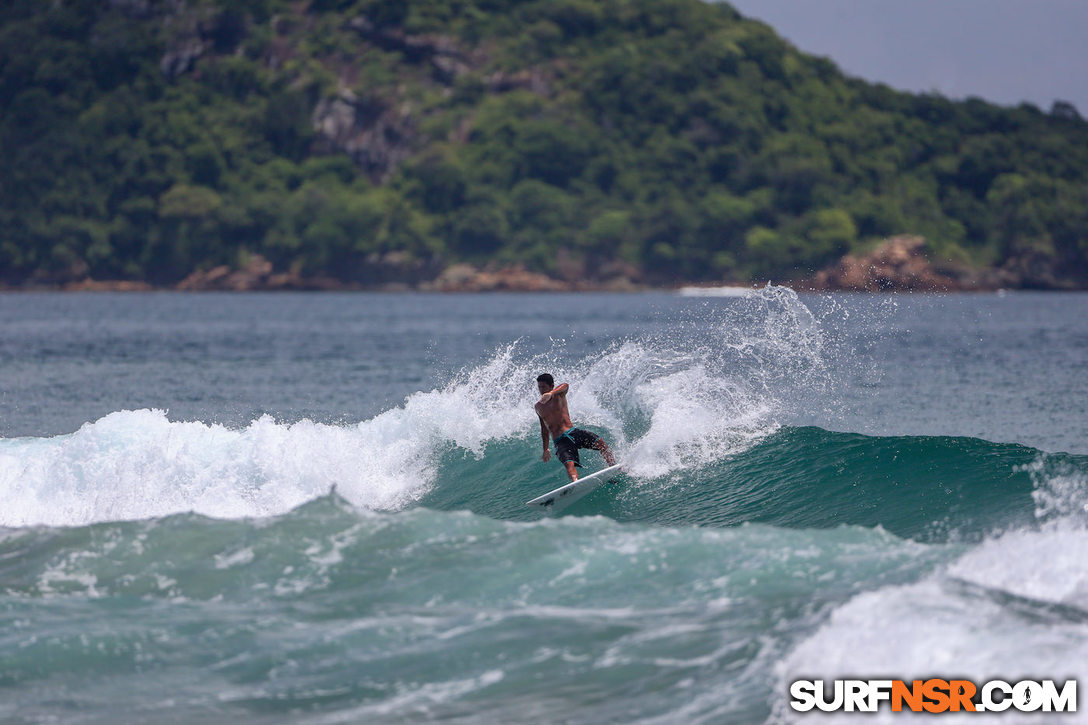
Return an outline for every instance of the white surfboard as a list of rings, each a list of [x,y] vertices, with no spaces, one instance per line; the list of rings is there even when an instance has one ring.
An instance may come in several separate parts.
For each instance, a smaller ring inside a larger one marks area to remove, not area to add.
[[[614,465],[585,476],[529,501],[526,505],[547,510],[559,510],[568,506],[603,485],[609,482],[610,478],[620,471],[622,465]]]

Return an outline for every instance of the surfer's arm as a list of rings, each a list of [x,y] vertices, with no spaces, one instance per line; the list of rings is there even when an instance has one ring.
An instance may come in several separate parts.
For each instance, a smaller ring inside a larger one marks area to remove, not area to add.
[[[568,383],[561,383],[550,391],[542,395],[540,402],[543,403],[548,401],[557,396],[563,396],[567,394],[569,387]]]
[[[566,395],[569,388],[569,384],[565,383],[561,383],[554,388],[551,392],[553,396],[559,396]]]
[[[542,458],[546,463],[550,458],[551,454],[549,448],[549,443],[550,435],[543,419],[540,417],[540,423],[543,451]]]

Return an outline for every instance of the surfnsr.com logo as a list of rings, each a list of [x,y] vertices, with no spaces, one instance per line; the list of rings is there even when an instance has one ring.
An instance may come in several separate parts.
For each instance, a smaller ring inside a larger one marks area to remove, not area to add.
[[[886,702],[894,713],[903,711],[935,713],[964,712],[1002,712],[1011,709],[1023,712],[1077,712],[1077,680],[1068,680],[1059,687],[1054,680],[1024,680],[1014,683],[994,679],[980,685],[968,680],[930,678],[926,680],[870,680],[850,679],[827,682],[823,680],[796,680],[790,686],[790,707],[799,712],[819,711],[875,712]]]

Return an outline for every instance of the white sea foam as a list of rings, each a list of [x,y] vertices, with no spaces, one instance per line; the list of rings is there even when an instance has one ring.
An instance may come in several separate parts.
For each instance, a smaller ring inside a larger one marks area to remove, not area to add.
[[[355,425],[326,425],[305,420],[288,424],[263,416],[240,430],[199,422],[171,421],[162,410],[119,411],[85,425],[73,434],[46,439],[13,439],[0,441],[0,526],[21,526],[34,524],[77,525],[100,521],[146,518],[187,511],[227,518],[279,514],[337,487],[338,492],[361,508],[392,509],[406,505],[423,493],[434,476],[436,458],[444,448],[455,445],[479,454],[496,431],[510,433],[523,426],[528,393],[515,405],[508,380],[511,351],[506,351],[448,390],[414,394],[401,406]]]
[[[756,289],[751,287],[733,286],[703,287],[689,286],[678,289],[678,295],[685,297],[745,297],[757,293]]]
[[[990,680],[1053,679],[1088,679],[1088,548],[1088,531],[1077,518],[1050,520],[1038,528],[1005,532],[987,539],[958,556],[934,575],[913,584],[887,587],[856,596],[832,612],[827,622],[801,643],[776,667],[779,684],[774,705],[777,722],[792,722],[796,714],[789,710],[785,694],[789,683],[796,679],[966,677],[978,683]],[[879,723],[903,717],[886,711],[872,719]],[[1034,717],[1021,712],[1012,716],[1015,721],[1033,721]]]
[[[410,463],[377,446],[378,465],[362,463],[360,451],[375,447],[382,437],[397,435],[381,417],[367,423],[377,431],[317,424],[306,421],[286,425],[264,416],[240,431],[198,422],[170,422],[162,410],[115,412],[68,435],[49,439],[14,439],[0,443],[0,494],[7,503],[0,514],[0,525],[13,526],[36,524],[74,525],[99,521],[144,518],[191,510],[218,517],[257,516],[282,512],[328,491],[334,483],[353,491],[363,488],[377,505],[388,504],[404,493],[397,481],[411,475]]]
[[[1035,516],[1042,521],[1049,521],[1063,519],[1070,521],[1077,520],[1088,524],[1088,476],[1064,457],[1041,454],[1037,459],[1022,468],[1030,475],[1034,485],[1032,495],[1035,505]]]

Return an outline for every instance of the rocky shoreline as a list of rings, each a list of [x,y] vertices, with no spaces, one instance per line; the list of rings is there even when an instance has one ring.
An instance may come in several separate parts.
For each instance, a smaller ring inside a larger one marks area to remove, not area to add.
[[[961,264],[933,262],[926,253],[926,241],[923,237],[904,235],[887,239],[868,254],[844,256],[836,263],[793,285],[802,289],[817,291],[895,292],[955,292],[994,291],[1002,289],[1073,290],[1084,288],[1073,280],[1065,278],[1046,260],[1029,256],[1012,258],[1000,268],[976,268]]]
[[[436,271],[398,259],[377,260],[368,281],[345,281],[329,277],[307,276],[294,272],[276,272],[271,262],[259,255],[252,255],[239,269],[224,265],[194,272],[175,285],[157,286],[143,281],[78,279],[61,282],[39,282],[20,285],[0,285],[2,291],[82,291],[105,292],[190,291],[361,291],[465,293],[496,292],[572,292],[595,291],[626,292],[717,285],[678,280],[672,284],[648,284],[632,268],[606,280],[560,279],[532,271],[520,264],[477,266],[460,262]],[[999,268],[980,268],[932,261],[926,253],[926,240],[916,236],[898,236],[887,239],[869,253],[861,255],[849,254],[813,275],[777,282],[801,291],[900,292],[981,292],[1005,289],[1078,290],[1085,286],[1062,276],[1043,260],[1026,257],[1014,258]],[[719,284],[741,287],[752,286],[741,281],[724,281]]]

